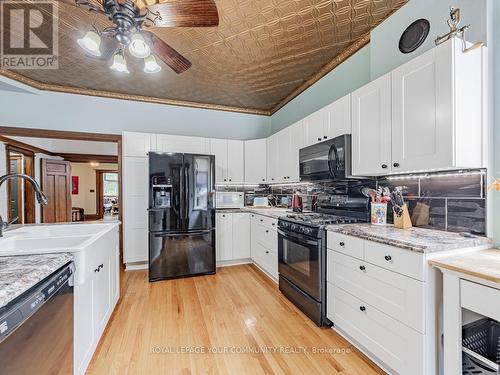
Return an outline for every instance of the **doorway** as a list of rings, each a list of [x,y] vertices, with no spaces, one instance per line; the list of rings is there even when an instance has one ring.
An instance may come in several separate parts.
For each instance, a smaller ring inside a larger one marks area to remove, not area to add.
[[[119,196],[118,171],[96,170],[97,210],[98,219],[107,220],[111,220],[118,219],[119,215]]]
[[[15,179],[7,181],[8,221],[14,224],[28,224],[35,223],[35,204],[32,184],[26,184],[24,179]],[[21,173],[34,177],[34,154],[30,151],[8,145],[6,148],[6,153],[7,169],[8,173]]]

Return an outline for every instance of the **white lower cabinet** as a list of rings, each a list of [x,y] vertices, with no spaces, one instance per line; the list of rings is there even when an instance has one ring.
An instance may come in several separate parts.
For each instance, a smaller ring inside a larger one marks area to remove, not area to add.
[[[251,257],[255,264],[276,280],[278,280],[278,250],[277,227],[277,219],[251,213]]]
[[[118,228],[107,233],[90,248],[85,256],[86,262],[77,265],[78,276],[75,280],[74,297],[74,375],[84,374],[91,360],[119,297],[119,257]]]
[[[392,374],[407,375],[438,375],[437,361],[438,355],[437,337],[439,336],[437,326],[438,317],[436,303],[438,299],[434,277],[426,263],[426,255],[399,248],[336,233],[328,232],[327,243],[327,316],[333,323],[336,330],[345,336],[375,361]]]
[[[250,217],[248,213],[228,212],[216,212],[216,258],[217,262],[236,261],[250,258]]]

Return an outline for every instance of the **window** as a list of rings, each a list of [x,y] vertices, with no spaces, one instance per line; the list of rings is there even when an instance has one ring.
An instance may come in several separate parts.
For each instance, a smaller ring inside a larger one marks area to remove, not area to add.
[[[104,197],[118,197],[118,174],[116,173],[104,173],[103,181],[103,185]]]

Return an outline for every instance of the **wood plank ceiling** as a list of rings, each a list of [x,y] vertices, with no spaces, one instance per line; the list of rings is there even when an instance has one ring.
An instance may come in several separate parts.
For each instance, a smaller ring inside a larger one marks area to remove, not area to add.
[[[58,70],[44,70],[0,71],[4,75],[42,89],[119,98],[270,115],[370,41],[368,32],[407,2],[407,0],[216,0],[220,18],[220,26],[212,28],[161,28],[157,34],[194,64],[188,72],[178,75],[160,61],[162,72],[151,75],[143,73],[143,61],[126,54],[130,75],[124,75],[109,70],[110,62],[97,60],[86,56],[76,42],[89,28],[95,19],[100,29],[110,25],[104,16],[97,17],[83,9],[59,2],[59,45],[60,57]],[[157,0],[140,0],[136,3],[140,7]]]

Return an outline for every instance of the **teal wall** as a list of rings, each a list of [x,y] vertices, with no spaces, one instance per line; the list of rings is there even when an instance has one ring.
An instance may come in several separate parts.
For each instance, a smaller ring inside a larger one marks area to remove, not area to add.
[[[366,46],[359,51],[305,91],[288,103],[271,117],[271,134],[276,132],[298,121],[328,104],[364,85],[370,81],[370,47]]]
[[[0,76],[0,125],[5,126],[81,131],[108,133],[120,133],[124,131],[131,131],[240,139],[254,139],[268,136],[270,127],[271,117],[219,111],[103,98],[36,90]]]

